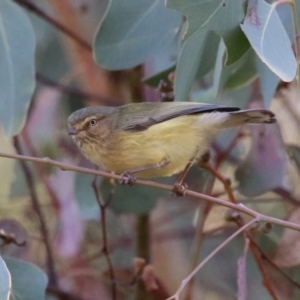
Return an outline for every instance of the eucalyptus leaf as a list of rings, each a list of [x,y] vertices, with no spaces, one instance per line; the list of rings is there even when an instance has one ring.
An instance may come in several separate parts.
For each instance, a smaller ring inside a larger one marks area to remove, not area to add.
[[[36,266],[30,263],[23,261],[11,258],[5,258],[4,260],[11,275],[12,283],[12,288],[11,293],[10,300],[32,300],[34,299],[41,300],[45,299],[45,292],[48,281],[46,274],[42,270]]]
[[[109,180],[104,179],[101,186],[101,191],[103,195],[104,199],[109,199],[111,196],[111,200],[108,207],[117,213],[128,214],[140,214],[147,213],[153,209],[159,197],[166,196],[170,194],[166,191],[145,186],[136,184],[131,187],[117,184],[113,187]]]
[[[237,61],[228,67],[223,64],[223,57],[225,54],[225,49],[221,42],[216,60],[216,64],[214,72],[214,87],[216,95],[224,90],[229,89],[238,89],[248,85],[257,77],[257,71],[255,63],[256,55],[254,51],[250,49]]]
[[[183,101],[188,99],[189,93],[194,82],[196,78],[200,78],[210,72],[214,66],[219,44],[220,37],[212,32],[206,35],[204,31],[199,31],[201,32],[195,34],[184,42],[179,57],[176,69],[176,73],[174,86],[175,98],[176,101]]]
[[[111,0],[104,18],[96,34],[94,45],[94,56],[98,64],[105,68],[112,70],[117,70],[130,68],[145,62],[167,49],[172,43],[179,30],[181,19],[179,14],[166,8],[163,1],[159,0],[133,0],[129,1],[117,0]]]
[[[284,81],[289,82],[295,78],[297,70],[297,62],[291,46],[291,43],[288,35],[279,17],[275,8],[275,3],[271,5],[262,0],[251,0],[248,4],[247,13],[244,21],[240,28],[243,30],[256,53],[265,64],[278,76]]]
[[[214,67],[218,49],[219,45],[220,37],[216,34],[214,32],[210,32],[207,36],[206,40],[204,44],[202,56],[199,65],[196,77],[201,78],[209,73]]]
[[[9,300],[10,296],[11,288],[11,276],[9,271],[4,261],[0,255],[0,300]]]
[[[97,202],[95,194],[92,187],[92,183],[94,179],[94,176],[80,173],[76,173],[75,184],[75,196],[77,201],[81,216],[84,220],[99,220],[100,216],[100,212],[99,205]]]
[[[0,3],[0,89],[0,121],[3,127],[5,134],[11,136],[16,135],[22,128],[25,122],[27,112],[34,89],[35,85],[34,51],[35,51],[35,36],[30,22],[27,16],[20,7],[10,0],[2,0]]]
[[[222,79],[224,83],[223,89],[236,89],[250,84],[257,76],[257,70],[255,64],[256,55],[252,49],[249,49],[240,59],[233,64],[229,66],[223,66]]]
[[[180,12],[187,18],[188,25],[183,38],[187,39],[191,38],[193,34],[200,34],[201,30],[204,34],[213,31],[215,32],[223,39],[226,46],[226,53],[227,53],[225,62],[227,66],[233,63],[241,57],[246,52],[249,47],[249,43],[240,28],[240,24],[244,18],[244,1],[233,1],[225,0],[227,1],[213,0],[209,1],[203,0],[167,0],[167,7],[178,10]],[[201,43],[198,47],[202,47]]]
[[[246,86],[242,88],[238,89],[224,90],[220,92],[217,98],[218,103],[220,103],[226,105],[236,106],[242,108],[247,108],[247,104],[249,103],[249,99],[251,95],[252,91],[252,86],[250,85],[251,86]]]
[[[281,21],[288,35],[291,42],[294,43],[295,38],[295,34],[293,24],[293,15],[292,6],[289,4],[291,3],[280,3],[280,4],[276,6],[276,10]]]
[[[274,125],[258,125],[254,126],[251,126],[252,138],[252,145],[250,150],[244,161],[239,165],[235,173],[235,177],[239,183],[238,190],[243,195],[252,197],[260,195],[278,187],[282,184],[283,179],[286,169],[285,149],[284,150],[278,127]]]
[[[257,56],[256,61],[256,65],[259,75],[261,91],[263,97],[264,103],[264,107],[269,108],[271,104],[271,102],[275,94],[278,85],[280,81],[280,78],[271,71]]]
[[[297,167],[299,173],[300,175],[300,147],[296,145],[287,145],[286,148],[287,152],[289,156],[295,163]]]
[[[187,99],[192,85],[195,79],[199,66],[199,65],[204,48],[203,44],[204,44],[206,37],[206,33],[202,31],[193,36],[185,42],[182,48],[177,65],[176,69],[176,73],[174,85],[175,101],[183,101]]]

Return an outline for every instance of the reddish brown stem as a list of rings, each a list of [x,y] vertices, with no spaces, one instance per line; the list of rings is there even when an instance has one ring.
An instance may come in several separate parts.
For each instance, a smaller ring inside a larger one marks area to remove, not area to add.
[[[27,183],[32,203],[32,206],[37,215],[39,221],[40,229],[41,234],[43,238],[46,250],[47,264],[48,273],[49,281],[49,285],[57,288],[58,284],[57,276],[55,270],[55,266],[54,259],[51,242],[50,241],[50,237],[43,212],[41,209],[38,197],[35,188],[34,183],[33,176],[30,170],[24,161],[20,161],[21,168],[25,176],[26,183]],[[14,146],[18,154],[22,154],[20,143],[18,137],[14,137],[13,142],[14,140]]]
[[[93,179],[92,185],[98,204],[99,204],[101,221],[102,237],[102,252],[104,255],[106,259],[108,266],[109,275],[111,283],[111,290],[112,300],[117,300],[117,295],[116,282],[113,265],[112,262],[109,251],[108,244],[107,232],[106,215],[106,211],[107,201],[106,203],[100,194],[96,183],[97,179],[96,175],[94,181]]]
[[[92,51],[92,47],[84,40],[71,30],[63,25],[59,22],[51,17],[33,3],[27,0],[12,0],[14,1],[25,8],[34,13],[59,30],[71,38],[84,48],[90,51]]]

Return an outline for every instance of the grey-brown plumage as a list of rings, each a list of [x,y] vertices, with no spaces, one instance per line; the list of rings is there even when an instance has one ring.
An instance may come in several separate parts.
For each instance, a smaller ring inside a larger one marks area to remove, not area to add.
[[[146,129],[155,124],[163,122],[184,115],[199,114],[217,112],[223,112],[230,113],[236,120],[240,120],[241,124],[246,123],[256,124],[263,123],[276,123],[275,115],[270,111],[262,109],[245,110],[241,110],[237,107],[223,106],[219,105],[187,102],[151,103],[130,104],[117,107],[89,107],[78,110],[69,116],[68,123],[71,125],[83,120],[87,117],[93,115],[96,117],[102,117],[104,114],[107,119],[110,116],[116,116],[117,118],[114,123],[115,129],[120,130],[141,130]]]

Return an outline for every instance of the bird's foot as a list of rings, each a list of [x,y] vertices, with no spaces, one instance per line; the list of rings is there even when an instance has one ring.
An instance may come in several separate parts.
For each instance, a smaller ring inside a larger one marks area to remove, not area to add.
[[[176,194],[176,196],[181,197],[179,196],[184,196],[186,192],[188,186],[186,185],[188,184],[176,183],[175,183],[173,187],[172,193],[173,191],[172,195]]]
[[[119,179],[119,183],[124,185],[126,184],[130,186],[133,186],[137,179],[137,178],[130,173],[129,172],[125,172],[120,175],[122,177]]]

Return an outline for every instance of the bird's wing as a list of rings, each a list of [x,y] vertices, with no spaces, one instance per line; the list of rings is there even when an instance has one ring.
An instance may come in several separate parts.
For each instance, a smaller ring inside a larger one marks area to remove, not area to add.
[[[135,131],[141,131],[146,129],[153,125],[184,115],[202,113],[217,111],[220,112],[231,112],[241,110],[236,107],[223,106],[211,104],[196,103],[190,102],[171,102],[169,103],[151,103],[133,104],[129,104],[119,108],[116,126],[116,129],[122,130]]]

